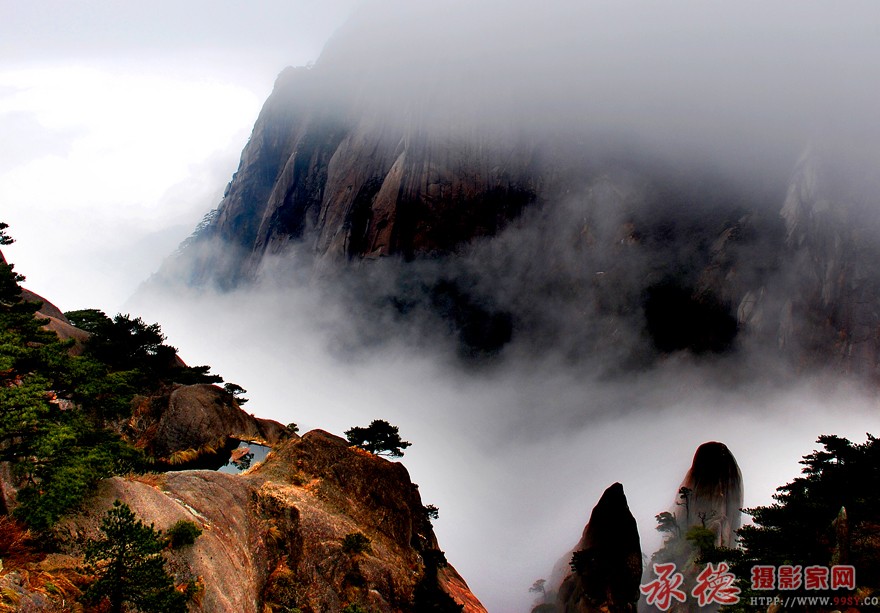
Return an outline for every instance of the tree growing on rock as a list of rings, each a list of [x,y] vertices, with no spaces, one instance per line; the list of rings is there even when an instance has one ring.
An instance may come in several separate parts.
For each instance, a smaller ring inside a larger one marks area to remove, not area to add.
[[[96,573],[98,579],[87,589],[86,598],[93,602],[109,601],[111,613],[122,613],[126,604],[137,610],[147,612],[186,613],[188,595],[176,590],[172,577],[166,570],[164,558],[161,553],[166,545],[161,532],[154,529],[153,525],[147,526],[137,518],[128,506],[117,500],[103,518],[101,529],[104,537],[91,541],[86,548],[86,561]]]
[[[24,485],[19,492],[15,515],[32,529],[41,530],[49,527],[64,513],[78,504],[101,478],[142,468],[145,463],[143,455],[104,427],[99,415],[118,412],[118,407],[127,408],[132,390],[122,374],[109,372],[100,362],[86,356],[72,357],[68,352],[73,341],[63,341],[53,332],[42,328],[47,320],[38,316],[41,303],[24,300],[20,283],[24,278],[15,272],[12,264],[0,260],[0,461],[9,462],[14,476]],[[6,232],[7,225],[0,222],[0,244],[8,244],[13,241]]]
[[[545,587],[546,583],[546,579],[537,579],[529,589],[529,592],[539,594],[543,596],[546,594],[546,589]]]
[[[248,392],[247,390],[235,383],[228,382],[224,384],[224,390],[234,398],[235,398],[238,404],[243,406],[249,400],[242,395]]]
[[[403,450],[412,444],[401,439],[398,428],[383,420],[375,420],[367,427],[354,427],[344,433],[352,446],[356,446],[377,455],[386,455],[392,457],[403,457]]]
[[[166,338],[158,323],[148,324],[140,317],[133,318],[127,314],[118,314],[112,319],[96,308],[66,312],[65,315],[74,326],[91,334],[85,346],[85,354],[106,365],[111,372],[130,372],[136,375],[136,380],[142,390],[147,391],[158,387],[160,383],[201,384],[223,383],[222,376],[209,374],[210,366],[185,366],[177,358],[177,349],[165,343]],[[245,389],[235,386],[242,394]],[[226,390],[232,394],[235,390]]]
[[[803,457],[800,463],[804,466],[801,476],[778,488],[772,505],[746,509],[754,522],[740,529],[741,549],[719,551],[718,556],[729,561],[744,587],[749,587],[751,568],[756,565],[779,566],[796,562],[804,567],[833,565],[843,558],[857,569],[857,586],[870,591],[880,589],[880,548],[877,537],[880,520],[880,439],[868,434],[866,443],[855,443],[836,435],[822,435],[817,440],[824,447]],[[843,535],[839,530],[842,515],[849,529]]]

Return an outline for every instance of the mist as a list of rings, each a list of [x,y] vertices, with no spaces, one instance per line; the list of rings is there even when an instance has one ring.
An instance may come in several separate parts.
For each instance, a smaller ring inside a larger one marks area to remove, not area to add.
[[[771,503],[773,491],[799,474],[799,458],[813,450],[818,435],[830,432],[860,441],[878,426],[876,389],[870,376],[809,361],[813,320],[791,308],[791,297],[813,295],[820,274],[797,244],[833,245],[820,228],[839,227],[810,218],[820,230],[805,229],[797,195],[805,190],[840,218],[869,229],[877,226],[877,84],[868,78],[880,69],[877,5],[851,2],[845,10],[818,2],[604,2],[543,4],[450,1],[437,3],[368,2],[332,37],[295,96],[293,109],[388,138],[416,139],[484,156],[513,173],[540,166],[539,181],[559,184],[496,235],[478,238],[438,256],[339,261],[325,256],[313,234],[279,248],[253,252],[216,239],[189,246],[201,262],[214,262],[220,275],[240,258],[258,262],[247,281],[232,291],[185,288],[186,272],[171,264],[128,305],[150,321],[159,321],[186,362],[212,364],[216,372],[248,389],[249,409],[258,415],[336,433],[378,419],[390,420],[412,444],[404,460],[426,503],[441,508],[436,528],[442,549],[491,612],[530,611],[528,588],[574,545],[604,488],[622,481],[648,556],[661,544],[653,516],[670,508],[697,446],[713,439],[727,444],[742,468],[746,507]],[[669,338],[669,332],[686,289],[703,296],[702,328],[693,339]],[[860,234],[860,267],[878,247],[870,230]],[[759,287],[762,299],[752,311],[746,298]]]
[[[770,503],[773,491],[799,474],[798,459],[814,449],[816,436],[828,432],[860,441],[878,430],[877,394],[872,380],[796,363],[804,348],[763,332],[714,339],[706,346],[667,349],[646,316],[652,292],[667,285],[720,287],[700,274],[715,265],[706,235],[692,245],[667,240],[670,223],[679,237],[701,227],[724,228],[747,216],[758,231],[725,252],[743,286],[767,287],[764,309],[783,312],[786,297],[812,275],[774,249],[792,230],[780,216],[804,152],[815,151],[834,180],[822,184],[819,195],[864,229],[866,253],[877,248],[878,95],[880,91],[880,7],[872,0],[835,5],[824,2],[591,1],[587,2],[364,2],[308,71],[314,86],[296,94],[339,121],[364,116],[363,126],[494,154],[499,167],[519,165],[517,142],[538,143],[526,154],[548,173],[576,179],[518,217],[497,236],[480,238],[441,257],[323,262],[311,236],[261,260],[253,278],[232,291],[185,287],[185,277],[154,279],[122,308],[160,325],[187,364],[211,364],[215,372],[247,389],[247,409],[256,415],[340,434],[352,426],[387,418],[412,444],[403,460],[426,502],[441,509],[435,525],[441,548],[491,612],[530,611],[529,587],[577,542],[591,510],[608,484],[622,481],[648,556],[661,544],[653,516],[669,508],[698,444],[716,439],[730,447],[743,472],[746,507]],[[176,169],[151,200],[135,203],[150,213],[107,222],[107,213],[135,183],[98,198],[101,173],[76,185],[74,204],[35,188],[71,159],[17,167],[3,194],[21,200],[9,221],[25,255],[55,275],[34,288],[62,306],[114,308],[120,291],[144,276],[221,196],[230,168],[227,133],[185,174]],[[266,52],[251,32],[240,45],[213,47],[201,12],[186,11],[187,25],[125,42],[140,59],[199,57],[186,76],[230,62],[251,84],[282,51]],[[84,113],[99,124],[107,107],[85,102],[77,122],[41,128],[53,147],[73,143]],[[39,239],[54,218],[80,234],[47,254]],[[253,256],[221,242],[198,245],[215,262]],[[154,153],[139,158],[144,177],[174,140],[138,140]],[[137,243],[96,250],[81,237],[139,236]],[[638,236],[639,249],[622,229],[633,222],[658,231]],[[75,48],[100,57],[106,48],[101,37]],[[25,275],[36,268],[14,251],[7,255]],[[326,30],[348,4],[341,3],[320,22]],[[219,30],[233,39],[240,21],[229,18]],[[69,52],[62,36],[44,51]],[[734,304],[733,296],[717,295],[718,304]],[[78,249],[97,256],[63,257]],[[42,157],[45,142],[29,140]],[[228,101],[235,89],[215,93]]]
[[[720,370],[674,358],[661,366],[611,380],[563,362],[512,360],[488,369],[465,369],[439,347],[418,347],[392,339],[364,350],[340,355],[337,334],[350,328],[349,306],[327,300],[326,294],[309,288],[258,287],[225,294],[172,292],[143,295],[130,307],[149,321],[158,321],[188,363],[210,363],[218,373],[248,389],[247,411],[285,423],[296,422],[303,432],[316,427],[340,435],[350,427],[383,418],[399,426],[403,437],[413,443],[403,460],[425,501],[441,508],[435,525],[442,549],[490,611],[529,611],[531,600],[527,590],[536,579],[548,576],[557,559],[573,546],[603,490],[614,481],[622,482],[638,524],[644,552],[649,555],[661,544],[653,516],[670,507],[697,445],[715,439],[729,445],[743,472],[746,507],[769,503],[774,489],[799,475],[798,459],[813,450],[819,433],[835,433],[859,441],[878,426],[876,395],[851,381],[806,378],[797,382],[761,380],[735,387],[714,382]]]
[[[246,4],[193,0],[184,4],[162,0],[144,6],[111,2],[49,1],[38,3],[5,3],[0,28],[0,134],[0,216],[18,242],[4,251],[27,275],[29,288],[69,309],[92,306],[115,311],[219,200],[264,97],[271,91],[273,78],[286,63],[305,64],[315,59],[329,34],[346,18],[356,0],[255,0]]]
[[[449,0],[427,4],[389,1],[365,3],[328,43],[315,66],[332,103],[370,109],[387,120],[467,138],[479,133],[527,133],[630,142],[641,149],[692,162],[706,157],[722,166],[758,173],[768,165],[778,172],[815,139],[840,143],[851,156],[864,149],[876,156],[878,86],[869,77],[880,69],[876,26],[879,9],[870,2],[848,2],[845,12],[820,2],[702,2],[686,0],[658,3],[635,1],[550,2],[539,5],[495,1],[472,3]]]

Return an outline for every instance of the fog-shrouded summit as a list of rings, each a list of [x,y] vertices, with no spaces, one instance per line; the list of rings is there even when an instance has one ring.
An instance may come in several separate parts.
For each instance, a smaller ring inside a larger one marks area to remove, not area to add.
[[[552,584],[544,594],[544,602],[533,609],[533,613],[586,613],[609,610],[624,612],[634,612],[639,598],[639,583],[642,572],[642,558],[640,541],[635,519],[629,509],[622,484],[616,483],[606,489],[599,501],[593,509],[582,536],[572,553],[559,562],[554,575],[563,564],[568,565],[568,571],[559,585]]]
[[[743,9],[676,2],[663,11],[636,3],[593,3],[578,9],[553,5],[539,15],[488,5],[465,12],[453,1],[431,13],[432,27],[423,32],[424,9],[369,2],[335,35],[314,67],[285,69],[277,80],[221,202],[162,269],[160,280],[231,288],[265,277],[281,285],[338,278],[328,285],[355,302],[366,323],[356,332],[372,343],[371,321],[393,319],[451,333],[464,354],[489,355],[509,346],[531,354],[553,342],[574,360],[601,348],[614,352],[613,368],[645,365],[656,355],[680,351],[714,354],[758,346],[798,363],[876,378],[880,348],[873,332],[880,323],[872,298],[880,281],[870,265],[878,248],[877,181],[871,170],[880,156],[872,140],[871,93],[858,74],[869,74],[873,60],[852,42],[818,50],[842,28],[864,44],[874,44],[854,21],[826,14],[818,5],[801,5],[797,17],[812,27],[810,37],[785,29],[791,16],[773,9],[745,15]],[[782,45],[771,26],[790,34]]]

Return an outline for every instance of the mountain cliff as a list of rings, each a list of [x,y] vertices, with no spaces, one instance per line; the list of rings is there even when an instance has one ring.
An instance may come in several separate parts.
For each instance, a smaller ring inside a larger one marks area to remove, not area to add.
[[[839,148],[818,144],[802,154],[757,170],[710,159],[683,159],[602,134],[529,125],[504,126],[467,117],[436,117],[441,102],[409,96],[396,113],[369,103],[361,90],[377,87],[360,74],[340,83],[331,46],[315,67],[284,70],[264,107],[223,199],[153,280],[231,288],[262,278],[286,285],[303,278],[358,306],[364,335],[369,336],[372,322],[391,315],[399,322],[436,320],[435,329],[451,329],[467,355],[494,353],[508,346],[535,353],[552,344],[576,360],[616,339],[611,365],[643,365],[659,355],[682,351],[700,354],[750,350],[785,358],[798,369],[816,366],[875,379],[880,373],[879,311],[876,306],[880,278],[872,264],[880,248],[875,238],[880,224],[872,206],[877,188],[864,160],[843,163]]]
[[[682,592],[691,595],[699,575],[712,552],[734,550],[737,543],[737,533],[742,523],[743,491],[742,477],[735,458],[727,446],[720,442],[712,441],[700,445],[695,452],[692,464],[684,477],[676,494],[674,506],[669,510],[657,515],[658,530],[665,534],[663,546],[652,555],[649,567],[644,570],[643,583],[648,584],[656,578],[652,565],[673,563],[682,575]],[[683,612],[693,610],[693,603],[672,600],[669,610]],[[647,599],[640,601],[640,610],[652,612],[660,610],[658,603],[649,604]],[[718,609],[717,603],[710,603],[699,610],[713,611]]]
[[[711,530],[715,535],[717,546],[730,547],[736,542],[736,531],[740,529],[743,503],[743,490],[742,477],[736,461],[727,446],[719,442],[708,442],[701,445],[695,453],[692,464],[681,484],[674,511],[675,518],[683,533],[698,525]]]
[[[232,284],[255,273],[263,257],[281,253],[294,242],[305,240],[322,259],[337,260],[450,253],[459,244],[477,236],[493,235],[535,198],[542,168],[530,143],[501,146],[482,134],[476,142],[462,136],[432,133],[416,122],[400,122],[378,113],[356,112],[332,96],[337,90],[324,83],[320,69],[289,68],[280,74],[273,92],[260,114],[238,169],[218,209],[209,215],[183,251],[196,259],[190,271],[195,280],[226,278]],[[214,240],[222,253],[202,253]]]

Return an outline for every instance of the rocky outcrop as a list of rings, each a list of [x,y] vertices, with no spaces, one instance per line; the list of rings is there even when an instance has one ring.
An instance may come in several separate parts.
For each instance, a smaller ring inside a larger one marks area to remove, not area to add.
[[[53,332],[62,340],[73,340],[74,344],[69,348],[68,352],[73,356],[82,355],[85,343],[89,337],[89,333],[75,327],[68,322],[54,317],[49,316],[44,318],[49,321],[42,327]]]
[[[622,484],[616,483],[607,488],[592,512],[581,539],[569,556],[565,556],[558,566],[569,565],[569,571],[559,585],[545,591],[544,602],[537,605],[532,611],[566,613],[597,613],[601,611],[634,612],[639,598],[639,587],[642,574],[642,556],[639,536],[635,519],[629,509]]]
[[[96,536],[101,517],[117,498],[130,506],[143,520],[163,530],[181,518],[196,522],[204,531],[195,544],[169,553],[171,565],[179,581],[198,577],[206,590],[195,610],[252,613],[287,610],[296,607],[305,612],[338,611],[353,603],[382,613],[456,609],[453,600],[461,604],[468,613],[486,612],[454,569],[445,563],[417,490],[403,466],[350,447],[346,441],[322,431],[313,431],[280,444],[264,462],[241,476],[205,471],[188,471],[106,480],[82,513],[63,521],[55,533],[70,553],[78,554],[85,539]],[[370,540],[367,548],[346,548],[345,537],[359,532]]]
[[[716,545],[730,547],[734,544],[736,531],[740,527],[742,518],[743,494],[742,477],[735,459],[727,446],[719,442],[708,442],[701,445],[695,453],[692,465],[681,484],[674,514],[683,535],[693,526],[701,526],[712,530],[716,536]]]
[[[21,299],[26,302],[37,303],[41,305],[35,316],[46,321],[44,328],[55,333],[61,340],[73,340],[74,344],[69,349],[70,355],[81,355],[84,349],[84,343],[89,339],[89,333],[74,327],[59,308],[41,296],[29,290],[22,288]]]
[[[236,279],[250,275],[265,256],[280,253],[293,242],[306,241],[320,258],[327,260],[373,258],[395,254],[409,257],[421,254],[449,253],[460,243],[478,236],[494,234],[536,197],[538,174],[534,152],[530,146],[500,147],[489,142],[474,142],[429,134],[416,124],[396,121],[368,113],[355,113],[330,102],[333,90],[325,85],[319,70],[287,69],[281,74],[256,123],[238,169],[218,208],[182,250],[190,260],[190,273],[197,278]]]
[[[265,541],[265,531],[251,505],[252,492],[247,483],[235,476],[211,471],[189,471],[127,479],[115,477],[102,482],[97,492],[81,513],[61,522],[54,531],[67,553],[80,554],[85,540],[97,537],[103,516],[117,499],[130,506],[143,522],[164,530],[180,520],[195,521],[204,532],[193,545],[170,553],[170,565],[179,583],[199,577],[206,585],[199,611],[237,611],[258,613],[261,587],[269,573],[269,553]]]
[[[177,385],[166,394],[154,397],[143,397],[135,400],[135,407],[131,419],[121,427],[121,433],[160,461],[178,468],[218,468],[228,461],[232,450],[243,440],[270,447],[295,434],[286,427],[275,421],[257,418],[241,409],[232,394],[214,385],[200,384],[196,385]]]
[[[682,576],[682,591],[690,595],[705,564],[699,561],[705,552],[715,547],[735,547],[736,531],[741,525],[743,497],[742,477],[735,459],[725,444],[718,442],[708,442],[699,446],[695,453],[692,464],[675,495],[675,502],[671,509],[657,516],[658,528],[666,536],[662,547],[652,555],[649,567],[645,569],[643,583],[647,584],[657,579],[652,565],[673,563]],[[684,613],[693,609],[693,603],[672,601],[669,611]],[[645,612],[660,611],[656,604],[650,606],[644,598],[640,603],[639,610]],[[717,611],[717,604],[710,604],[700,610]]]
[[[22,288],[21,299],[26,302],[41,303],[41,307],[38,311],[39,314],[59,321],[70,326],[70,322],[59,308],[41,296],[29,290]]]

